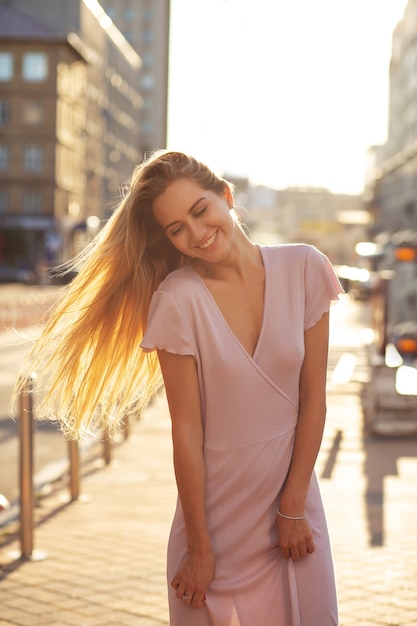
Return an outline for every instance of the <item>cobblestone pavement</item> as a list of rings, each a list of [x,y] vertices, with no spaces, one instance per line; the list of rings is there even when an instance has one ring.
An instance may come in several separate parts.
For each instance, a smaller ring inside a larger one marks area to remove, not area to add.
[[[38,323],[41,318],[46,315],[55,302],[60,292],[60,287],[44,285],[4,284],[0,284],[0,332],[8,328],[12,327],[17,329],[29,327]]]
[[[173,474],[169,419],[165,399],[161,393],[132,428],[127,440],[113,446],[111,463],[105,465],[102,458],[93,458],[82,471],[81,498],[69,504],[67,478],[51,485],[49,493],[40,494],[37,507],[32,560],[22,560],[17,522],[4,528],[0,540],[0,626],[159,626],[168,624],[165,578],[165,550],[176,494]],[[365,351],[358,345],[349,348],[355,359],[355,366],[348,381],[334,376],[335,368],[345,350],[344,345],[332,345],[329,369],[328,418],[322,447],[317,466],[333,546],[340,610],[340,626],[417,626],[417,439],[374,439],[363,434],[359,391],[366,376]]]

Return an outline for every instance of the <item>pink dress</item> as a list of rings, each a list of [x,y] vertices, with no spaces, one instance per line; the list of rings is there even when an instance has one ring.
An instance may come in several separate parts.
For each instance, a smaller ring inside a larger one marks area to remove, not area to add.
[[[207,475],[206,501],[208,525],[216,560],[216,576],[207,593],[206,606],[201,609],[191,608],[178,599],[169,584],[170,626],[335,626],[338,622],[333,566],[325,517],[316,476],[311,481],[306,508],[314,535],[316,551],[300,561],[284,560],[277,547],[276,516],[280,495],[290,464],[298,412],[299,375],[304,353],[304,332],[319,320],[342,290],[327,258],[314,247],[301,243],[274,246],[260,246],[265,269],[265,297],[263,322],[255,353],[251,357],[232,332],[206,285],[190,266],[171,273],[163,282],[152,299],[148,327],[141,346],[146,350],[158,348],[174,353],[194,356],[198,369],[204,430],[204,452]],[[172,579],[186,554],[185,526],[181,504],[178,500],[168,546],[168,584]]]

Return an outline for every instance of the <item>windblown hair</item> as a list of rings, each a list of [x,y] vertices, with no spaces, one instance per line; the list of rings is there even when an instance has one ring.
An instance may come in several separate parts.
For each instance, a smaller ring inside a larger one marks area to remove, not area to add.
[[[127,190],[118,207],[101,231],[86,249],[68,265],[68,269],[82,267],[53,310],[40,337],[36,342],[20,373],[12,399],[12,403],[31,380],[35,390],[40,391],[36,411],[36,418],[57,421],[67,436],[80,439],[96,426],[111,432],[128,414],[138,416],[161,385],[162,381],[156,352],[145,353],[140,347],[146,325],[152,295],[166,275],[188,262],[170,242],[154,217],[153,202],[175,179],[186,178],[195,181],[204,189],[222,194],[228,183],[195,158],[178,152],[158,151],[135,169]]]

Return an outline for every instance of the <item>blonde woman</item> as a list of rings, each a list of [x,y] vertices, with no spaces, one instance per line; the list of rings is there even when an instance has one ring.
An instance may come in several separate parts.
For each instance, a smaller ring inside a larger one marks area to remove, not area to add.
[[[325,519],[314,468],[324,428],[326,408],[325,388],[328,344],[328,311],[341,289],[328,259],[314,247],[302,244],[262,246],[250,241],[234,216],[232,186],[194,158],[181,153],[163,151],[152,156],[135,170],[129,189],[115,213],[83,257],[81,271],[57,307],[35,347],[22,379],[36,369],[46,390],[38,417],[56,417],[70,436],[82,436],[94,423],[111,428],[128,412],[138,413],[163,380],[171,413],[175,471],[179,497],[169,541],[168,558],[170,626],[332,626],[338,623],[333,567]]]

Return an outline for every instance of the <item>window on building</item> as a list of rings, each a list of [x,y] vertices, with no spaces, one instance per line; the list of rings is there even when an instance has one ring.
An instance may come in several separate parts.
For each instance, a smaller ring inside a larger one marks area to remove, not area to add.
[[[9,81],[13,78],[14,70],[14,61],[12,53],[8,52],[0,52],[0,81],[4,82]]]
[[[134,20],[136,16],[136,12],[135,9],[131,8],[126,8],[128,9],[125,9],[123,14],[125,21],[129,22]]]
[[[7,192],[2,190],[1,192],[0,190],[0,215],[5,215],[8,211],[8,196]]]
[[[42,82],[48,77],[48,57],[46,53],[40,52],[31,52],[23,55],[22,68],[22,75],[24,80],[28,82]]]
[[[0,145],[0,171],[7,171],[9,167],[9,147],[7,146],[2,145],[1,147]]]
[[[42,204],[42,195],[40,191],[25,191],[23,197],[23,210],[24,214],[32,215],[37,214],[41,214]]]
[[[405,214],[405,216],[409,219],[411,219],[415,217],[416,210],[416,204],[414,201],[410,201],[405,204],[404,210]]]
[[[142,110],[147,113],[149,113],[153,111],[154,109],[154,99],[151,97],[145,97],[143,103],[143,105]]]
[[[149,22],[153,21],[154,17],[154,10],[150,8],[144,11],[144,16],[143,14],[144,20],[145,21]]]
[[[151,45],[153,42],[154,41],[154,37],[153,32],[152,32],[148,30],[144,31],[142,36],[143,42],[146,45]]]
[[[135,40],[135,36],[133,32],[131,30],[125,29],[123,32],[123,34],[127,41],[132,45]]]
[[[144,67],[148,69],[153,67],[154,65],[155,60],[153,52],[149,51],[150,52],[146,52],[142,55],[143,65]]]
[[[150,74],[144,74],[141,78],[140,82],[141,86],[144,91],[152,90],[154,88],[155,84],[155,79],[154,75]]]
[[[24,160],[23,164],[26,171],[38,174],[42,173],[43,167],[44,156],[42,147],[33,145],[31,146],[26,146],[24,149]]]
[[[105,10],[108,16],[114,21],[117,16],[117,10],[113,8],[108,7],[106,8],[105,6]]]
[[[11,115],[11,106],[9,101],[5,100],[0,100],[0,126],[4,126],[8,124],[9,124]]]
[[[35,126],[39,125],[43,122],[44,118],[44,107],[42,102],[34,101],[28,101],[23,103],[23,119],[24,123],[28,125]]]
[[[150,121],[144,121],[141,125],[143,135],[147,136],[151,135],[154,131],[154,126],[152,122]]]

